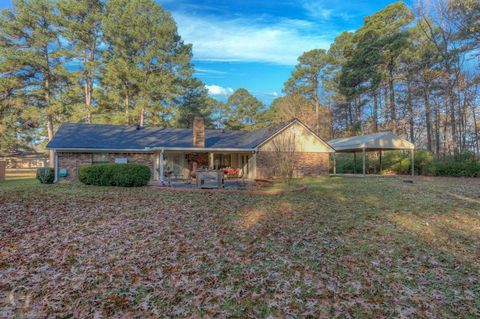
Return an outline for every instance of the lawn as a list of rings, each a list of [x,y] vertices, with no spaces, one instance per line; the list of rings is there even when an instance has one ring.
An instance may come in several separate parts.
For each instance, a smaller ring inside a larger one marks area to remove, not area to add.
[[[305,192],[271,196],[221,193],[191,193],[149,189],[104,188],[75,185],[41,185],[33,180],[0,181],[0,317],[139,317],[295,317],[388,318],[392,317],[475,318],[480,316],[480,180],[446,178],[442,179],[426,178],[407,185],[397,178],[325,178],[300,180],[308,188]]]

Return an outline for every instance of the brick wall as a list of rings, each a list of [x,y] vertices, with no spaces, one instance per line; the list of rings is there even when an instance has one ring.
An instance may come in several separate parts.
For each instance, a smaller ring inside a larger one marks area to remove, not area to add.
[[[294,154],[295,160],[295,168],[294,175],[295,177],[314,176],[327,175],[329,171],[329,153],[307,152],[298,152]],[[275,152],[261,151],[257,153],[256,163],[257,167],[256,171],[257,173],[257,178],[267,178],[278,177],[276,161],[278,156]]]
[[[76,153],[58,152],[58,163],[59,169],[64,168],[68,169],[68,176],[65,178],[59,178],[64,179],[71,181],[78,181],[78,167],[85,165],[92,165],[92,153]],[[152,180],[154,175],[154,166],[155,154],[151,153],[109,153],[109,162],[114,163],[116,158],[127,158],[128,163],[138,163],[147,165],[150,169],[152,174]]]

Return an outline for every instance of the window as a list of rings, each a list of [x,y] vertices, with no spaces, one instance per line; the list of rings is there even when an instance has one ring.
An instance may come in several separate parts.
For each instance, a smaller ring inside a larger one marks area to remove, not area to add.
[[[105,163],[109,163],[109,154],[107,153],[93,153],[92,156],[92,164],[98,164]]]
[[[231,165],[231,154],[214,154],[214,164],[215,168],[223,168],[230,167]]]

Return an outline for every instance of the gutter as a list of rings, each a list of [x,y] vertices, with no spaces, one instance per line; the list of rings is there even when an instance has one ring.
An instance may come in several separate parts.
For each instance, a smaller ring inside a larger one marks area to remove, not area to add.
[[[253,152],[257,149],[230,148],[196,148],[174,147],[153,147],[155,148],[133,149],[113,149],[91,148],[47,148],[52,149],[58,152],[122,152],[126,153],[130,152],[135,153],[148,153],[165,150],[166,151],[183,151],[206,152],[210,152],[214,151],[221,152]]]

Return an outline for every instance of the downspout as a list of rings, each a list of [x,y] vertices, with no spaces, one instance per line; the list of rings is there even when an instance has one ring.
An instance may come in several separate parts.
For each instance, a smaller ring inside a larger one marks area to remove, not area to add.
[[[54,183],[57,183],[58,181],[58,155],[56,149],[54,152]]]

